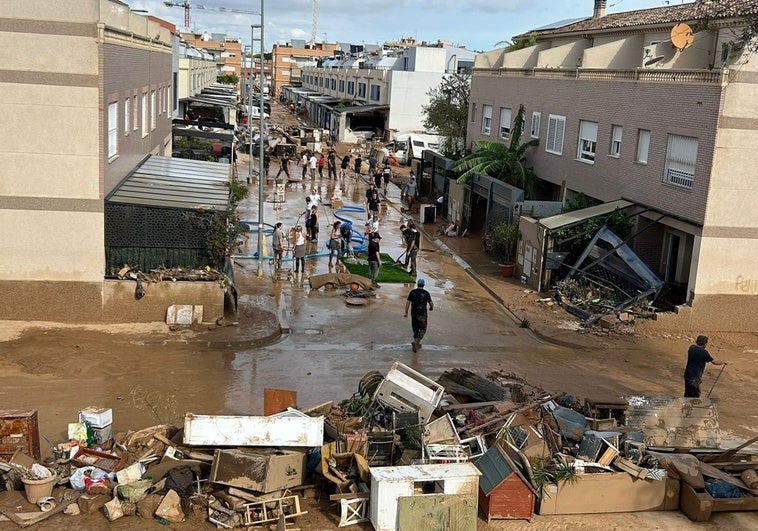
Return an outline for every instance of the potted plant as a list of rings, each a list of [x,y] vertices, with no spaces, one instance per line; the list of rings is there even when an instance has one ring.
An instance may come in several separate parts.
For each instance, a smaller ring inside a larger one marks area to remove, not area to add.
[[[498,260],[502,275],[509,277],[512,276],[515,266],[513,260],[516,250],[516,246],[519,236],[518,224],[502,221],[493,226],[491,233],[491,243],[493,252]]]

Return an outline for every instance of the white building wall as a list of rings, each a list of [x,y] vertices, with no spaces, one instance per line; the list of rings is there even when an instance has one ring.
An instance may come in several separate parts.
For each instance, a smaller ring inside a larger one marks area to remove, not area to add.
[[[440,73],[426,72],[411,72],[393,71],[390,83],[389,99],[390,107],[390,113],[387,127],[392,130],[401,131],[424,131],[422,106],[429,103],[428,91],[440,85],[444,75]]]

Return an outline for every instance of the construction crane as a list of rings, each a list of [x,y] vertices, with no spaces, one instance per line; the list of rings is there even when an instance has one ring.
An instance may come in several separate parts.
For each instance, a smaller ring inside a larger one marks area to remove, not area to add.
[[[168,0],[164,0],[164,5],[168,7],[180,7],[184,8],[184,21],[185,27],[188,31],[191,29],[190,22],[190,9],[210,10],[224,13],[228,13],[252,15],[260,15],[260,12],[249,11],[231,8],[207,6],[198,4],[192,4],[188,1],[180,2],[175,2]]]

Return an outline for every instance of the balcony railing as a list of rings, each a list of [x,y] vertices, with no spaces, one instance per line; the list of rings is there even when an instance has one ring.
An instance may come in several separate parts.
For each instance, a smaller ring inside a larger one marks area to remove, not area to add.
[[[726,85],[730,73],[728,69],[703,70],[699,69],[685,69],[673,70],[637,68],[633,70],[601,69],[582,68],[574,69],[545,68],[519,69],[509,68],[489,69],[478,68],[474,70],[474,74],[493,75],[505,77],[529,77],[551,79],[572,79],[649,82],[660,83],[712,84]]]

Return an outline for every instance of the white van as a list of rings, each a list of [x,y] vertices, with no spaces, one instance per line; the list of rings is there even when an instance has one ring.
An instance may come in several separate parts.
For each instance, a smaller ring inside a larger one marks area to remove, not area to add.
[[[403,132],[393,134],[392,138],[392,142],[388,143],[384,148],[387,154],[392,153],[399,164],[409,164],[412,159],[421,159],[423,151],[427,149],[440,152],[442,141],[442,136],[422,133],[416,133]]]

